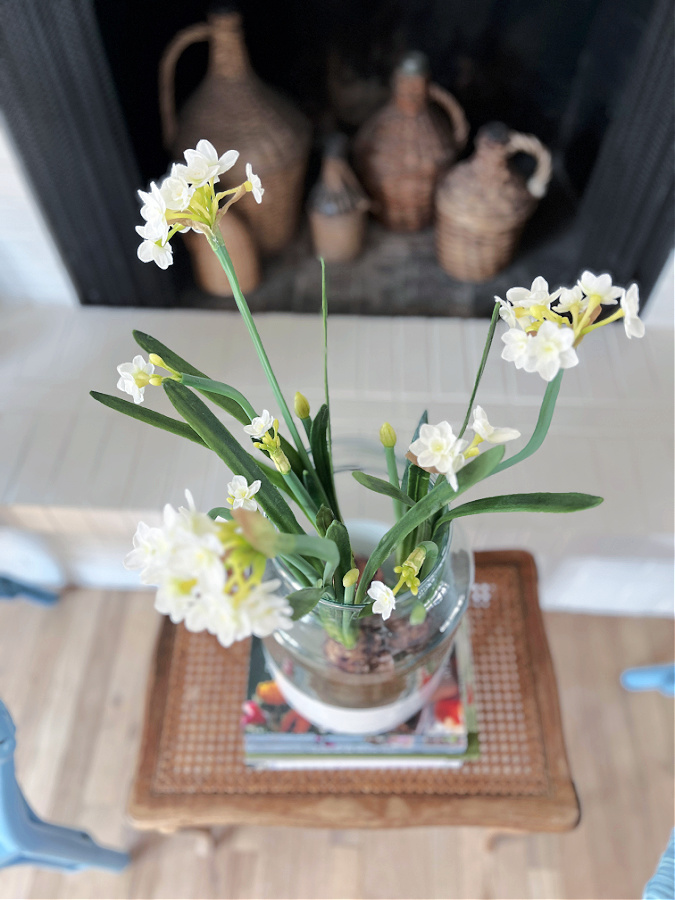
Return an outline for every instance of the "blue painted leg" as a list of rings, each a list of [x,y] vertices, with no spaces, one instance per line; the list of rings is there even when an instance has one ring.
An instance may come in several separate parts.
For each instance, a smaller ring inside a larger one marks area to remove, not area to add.
[[[44,822],[37,817],[25,799],[16,780],[14,765],[15,729],[13,722],[4,704],[0,700],[0,868],[23,863],[69,871],[92,867],[121,871],[129,862],[129,854],[100,846],[85,832]]]
[[[33,585],[27,584],[5,576],[0,576],[0,599],[13,599],[19,596],[22,596],[37,603],[44,605],[54,605],[58,600],[59,594]]]
[[[624,689],[631,691],[657,690],[666,696],[675,696],[675,663],[665,664],[627,669],[622,673],[620,680]]]

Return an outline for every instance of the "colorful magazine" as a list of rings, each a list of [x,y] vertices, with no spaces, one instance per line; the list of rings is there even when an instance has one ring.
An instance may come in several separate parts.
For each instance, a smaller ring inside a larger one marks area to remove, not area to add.
[[[473,699],[473,666],[467,618],[459,629],[439,686],[425,708],[399,727],[385,734],[362,736],[330,733],[317,728],[289,707],[267,669],[261,642],[256,637],[252,640],[247,698],[243,705],[242,721],[246,764],[260,768],[289,768],[403,766],[459,767],[463,759],[477,756],[476,716]]]

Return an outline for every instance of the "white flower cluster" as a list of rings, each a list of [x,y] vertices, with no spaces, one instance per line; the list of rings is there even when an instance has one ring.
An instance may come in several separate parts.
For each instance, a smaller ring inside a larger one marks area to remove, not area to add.
[[[420,429],[419,437],[410,445],[409,451],[416,459],[416,465],[423,469],[444,475],[455,491],[458,489],[457,472],[466,464],[467,460],[478,453],[477,446],[484,441],[493,444],[500,444],[520,437],[520,432],[511,428],[501,428],[490,425],[486,413],[480,406],[476,406],[470,427],[475,436],[471,443],[454,435],[452,427],[446,420],[436,425],[423,424]]]
[[[575,348],[588,332],[623,316],[627,338],[644,336],[644,325],[638,316],[639,300],[637,284],[633,284],[627,290],[612,284],[610,274],[595,275],[586,270],[572,288],[562,287],[550,294],[547,281],[542,277],[535,278],[530,288],[514,287],[507,291],[505,300],[495,297],[500,305],[499,315],[510,328],[501,338],[505,345],[501,357],[527,372],[538,372],[546,382],[552,381],[560,370],[578,365],[579,360]],[[609,306],[618,304],[621,308],[606,320],[594,324],[603,305]]]
[[[154,607],[161,613],[169,616],[174,623],[184,622],[189,631],[207,631],[215,636],[225,647],[252,634],[263,637],[278,629],[291,627],[291,609],[285,598],[274,593],[280,586],[278,579],[263,583],[253,577],[248,583],[244,580],[250,567],[250,552],[242,554],[237,548],[243,539],[229,540],[237,531],[236,522],[219,522],[196,510],[191,494],[186,490],[188,507],[175,510],[169,503],[164,507],[162,527],[151,527],[141,521],[133,540],[134,548],[127,556],[124,563],[128,569],[141,569],[141,583],[158,586]]]
[[[220,176],[233,167],[239,158],[238,151],[230,150],[220,156],[208,140],[200,140],[195,148],[184,151],[185,164],[173,164],[170,173],[158,186],[153,181],[148,192],[138,191],[143,204],[140,212],[146,224],[135,228],[142,240],[137,252],[139,259],[144,262],[154,262],[163,270],[174,262],[170,240],[175,231],[200,231],[213,227],[218,209],[218,199],[214,191],[214,184],[220,180]],[[250,162],[246,167],[246,180],[242,186],[242,190],[252,192],[256,201],[260,203],[264,192],[259,177],[254,174]],[[234,193],[237,189],[221,194]]]

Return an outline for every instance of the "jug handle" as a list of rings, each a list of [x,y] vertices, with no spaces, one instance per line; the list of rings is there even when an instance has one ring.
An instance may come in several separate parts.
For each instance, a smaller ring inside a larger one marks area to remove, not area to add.
[[[512,132],[504,149],[509,156],[519,152],[523,152],[534,157],[536,164],[536,168],[526,185],[527,189],[532,196],[538,199],[542,198],[546,193],[552,172],[551,153],[534,135]]]
[[[440,86],[434,83],[430,83],[428,89],[428,95],[431,100],[443,109],[451,120],[458,152],[462,151],[466,145],[469,133],[469,125],[464,112],[462,108],[453,95]]]
[[[170,151],[177,132],[175,101],[175,69],[178,59],[189,45],[210,39],[211,26],[205,22],[187,27],[177,34],[165,49],[160,60],[159,73],[159,86],[160,114],[164,147]]]

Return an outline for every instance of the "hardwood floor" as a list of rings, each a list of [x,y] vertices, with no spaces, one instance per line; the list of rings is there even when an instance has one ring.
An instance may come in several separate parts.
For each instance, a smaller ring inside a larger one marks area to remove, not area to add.
[[[76,590],[65,593],[56,609],[46,609],[23,602],[0,603],[0,695],[13,713],[18,729],[17,773],[27,796],[40,816],[86,828],[102,843],[132,848],[134,863],[120,876],[92,870],[71,876],[22,866],[0,872],[0,898],[466,898],[627,898],[640,896],[667,842],[673,822],[673,701],[654,693],[628,694],[619,687],[619,673],[626,667],[673,659],[673,625],[671,620],[617,618],[548,613],[545,618],[557,672],[570,762],[582,805],[582,822],[574,832],[565,835],[501,836],[491,842],[483,829],[437,828],[366,832],[242,827],[222,832],[215,843],[206,833],[190,831],[164,837],[137,833],[125,822],[125,803],[136,755],[148,668],[158,623],[150,594]]]

